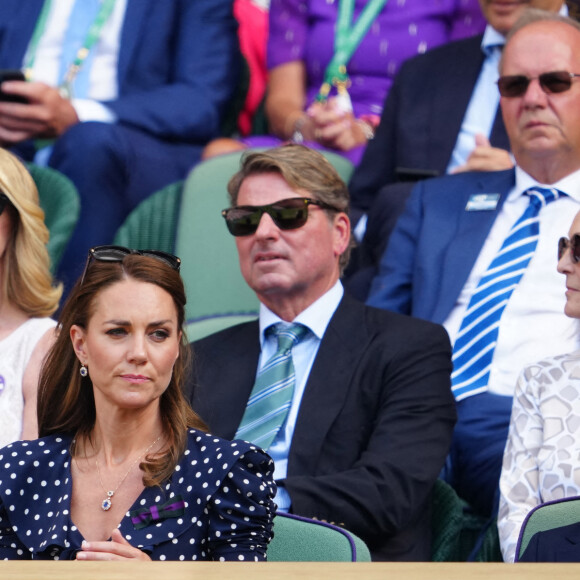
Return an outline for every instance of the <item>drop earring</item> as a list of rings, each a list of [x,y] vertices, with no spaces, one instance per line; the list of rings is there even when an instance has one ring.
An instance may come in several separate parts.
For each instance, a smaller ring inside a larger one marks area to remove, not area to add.
[[[88,371],[87,367],[83,364],[81,364],[81,366],[79,370],[80,375],[84,378],[85,377],[88,375]]]

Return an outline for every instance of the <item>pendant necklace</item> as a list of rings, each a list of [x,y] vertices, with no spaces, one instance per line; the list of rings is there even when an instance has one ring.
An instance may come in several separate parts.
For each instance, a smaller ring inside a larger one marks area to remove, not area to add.
[[[116,493],[135,466],[161,438],[161,434],[152,444],[147,447],[143,453],[141,453],[131,465],[114,490],[107,490],[103,484],[98,461],[95,457],[95,461],[100,485],[106,495],[105,499],[101,503],[101,509],[104,511],[108,511],[112,506],[112,499],[115,493]]]

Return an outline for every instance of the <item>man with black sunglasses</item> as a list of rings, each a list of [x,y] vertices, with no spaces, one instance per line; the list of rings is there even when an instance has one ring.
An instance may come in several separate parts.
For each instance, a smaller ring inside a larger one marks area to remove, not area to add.
[[[555,249],[562,231],[580,208],[580,64],[580,26],[576,22],[549,12],[529,10],[508,35],[500,66],[500,106],[517,167],[499,172],[466,173],[423,181],[414,188],[406,208],[393,233],[371,289],[369,304],[444,324],[454,344],[452,386],[457,401],[458,421],[445,474],[461,496],[483,514],[494,514],[497,507],[497,486],[511,409],[512,398],[518,374],[526,364],[580,347],[580,337],[576,324],[563,314],[565,297],[555,266]]]
[[[192,381],[192,404],[217,436],[247,439],[267,449],[275,460],[279,510],[343,525],[367,542],[374,560],[430,560],[430,493],[447,454],[456,415],[449,385],[450,351],[446,332],[438,325],[367,307],[346,295],[338,278],[349,257],[350,233],[347,187],[323,156],[300,145],[289,145],[246,156],[229,185],[231,208],[223,212],[229,232],[235,236],[243,276],[261,301],[259,321],[239,325],[194,343],[195,372]]]

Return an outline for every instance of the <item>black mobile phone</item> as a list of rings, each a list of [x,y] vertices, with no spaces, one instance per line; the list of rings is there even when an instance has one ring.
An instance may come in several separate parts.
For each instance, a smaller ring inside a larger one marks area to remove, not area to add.
[[[2,92],[1,87],[1,83],[5,81],[11,81],[15,80],[20,81],[24,81],[25,79],[23,72],[17,69],[0,69],[0,101],[16,102],[21,103],[27,103],[28,101],[23,97],[16,95],[12,95]]]

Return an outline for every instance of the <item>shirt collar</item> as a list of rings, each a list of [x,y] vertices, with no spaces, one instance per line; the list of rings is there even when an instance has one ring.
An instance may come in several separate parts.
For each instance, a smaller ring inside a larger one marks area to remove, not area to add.
[[[481,48],[483,52],[487,56],[489,56],[494,47],[503,47],[505,43],[505,37],[500,33],[488,24],[485,29],[481,44]]]
[[[342,299],[344,292],[341,282],[338,280],[333,287],[298,315],[292,322],[295,323],[300,323],[309,328],[316,337],[321,340],[332,317]],[[265,330],[274,324],[280,323],[288,325],[289,323],[282,320],[262,303],[259,315],[260,343],[263,348],[265,337]]]
[[[487,24],[482,39],[481,48],[485,55],[489,56],[491,49],[498,46],[503,47],[505,43],[505,37],[501,33],[494,29],[491,25]],[[565,1],[558,12],[562,16],[569,16],[568,8]]]
[[[544,187],[554,188],[565,193],[571,198],[580,203],[580,170],[573,172],[557,182],[550,184],[542,184],[538,182],[521,168],[516,165],[515,172],[515,185],[509,194],[508,199],[512,200],[524,194],[529,188],[537,186]]]

